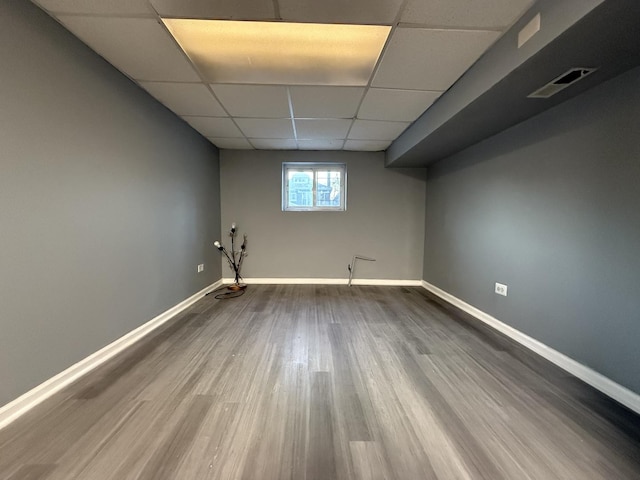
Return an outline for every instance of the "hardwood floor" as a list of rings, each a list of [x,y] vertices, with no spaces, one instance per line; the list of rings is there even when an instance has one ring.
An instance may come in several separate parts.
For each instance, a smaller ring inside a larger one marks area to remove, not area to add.
[[[203,299],[163,328],[0,431],[0,479],[35,480],[294,479],[486,479],[490,480],[533,479],[640,479],[640,418],[576,379],[450,307],[441,305],[421,288],[321,286],[250,286],[243,297],[230,300]]]

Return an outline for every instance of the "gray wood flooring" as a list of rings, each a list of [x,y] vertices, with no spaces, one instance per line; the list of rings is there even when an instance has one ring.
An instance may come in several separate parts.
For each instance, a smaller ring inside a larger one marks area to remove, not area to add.
[[[536,480],[640,479],[640,418],[571,376],[433,298],[421,288],[321,286],[250,286],[243,297],[230,300],[203,299],[146,339],[34,409],[0,432],[0,479],[16,480],[294,479],[439,479]]]

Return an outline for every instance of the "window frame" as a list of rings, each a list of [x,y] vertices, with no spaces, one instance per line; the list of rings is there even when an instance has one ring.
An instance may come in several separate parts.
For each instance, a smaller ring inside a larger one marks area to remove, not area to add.
[[[315,211],[334,212],[341,212],[346,211],[347,207],[346,203],[347,197],[347,167],[345,163],[321,162],[282,162],[282,182],[281,186],[282,200],[281,208],[283,212],[311,212]],[[309,171],[313,171],[312,200],[312,206],[303,206],[301,207],[289,205],[289,184],[288,173],[291,171]],[[317,172],[326,170],[339,171],[341,175],[340,202],[340,206],[317,206],[318,195],[317,190]]]

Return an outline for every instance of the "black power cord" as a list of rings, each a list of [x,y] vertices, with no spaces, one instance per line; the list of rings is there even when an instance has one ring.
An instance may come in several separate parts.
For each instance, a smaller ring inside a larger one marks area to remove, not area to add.
[[[219,293],[214,296],[215,299],[225,300],[235,298],[242,296],[246,292],[246,288],[235,290],[230,290],[224,293]],[[227,286],[223,286],[211,291],[204,296],[208,296],[229,288]]]

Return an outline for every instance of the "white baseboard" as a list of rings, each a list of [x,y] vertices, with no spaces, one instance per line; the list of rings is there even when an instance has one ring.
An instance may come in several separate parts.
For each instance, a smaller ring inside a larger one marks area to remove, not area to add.
[[[4,427],[46,399],[132,345],[205,296],[208,292],[216,289],[224,283],[232,283],[233,279],[225,278],[200,291],[139,327],[135,329],[0,408],[0,429]],[[412,280],[354,279],[352,285],[421,286],[439,297],[499,331],[577,377],[640,415],[640,396],[606,377],[506,324],[427,282]],[[311,284],[346,285],[349,280],[341,279],[290,278],[250,278],[244,279],[247,284]]]
[[[0,430],[43,401],[132,345],[202,298],[209,292],[222,285],[221,279],[188,298],[144,324],[131,331],[118,339],[51,378],[0,408]]]
[[[502,322],[490,315],[425,281],[420,282],[424,288],[437,296],[509,337],[595,388],[635,412],[640,414],[640,395],[615,382],[601,374],[537,340]]]
[[[348,279],[336,278],[243,278],[242,281],[247,284],[304,284],[327,285],[348,285]],[[421,280],[407,280],[385,279],[352,279],[352,285],[385,286],[422,286]],[[223,283],[233,283],[234,278],[223,278]]]

